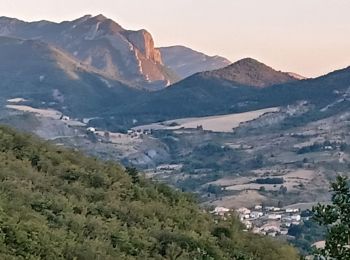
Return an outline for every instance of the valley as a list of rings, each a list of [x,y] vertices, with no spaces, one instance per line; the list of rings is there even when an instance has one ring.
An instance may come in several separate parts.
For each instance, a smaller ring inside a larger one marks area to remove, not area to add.
[[[88,260],[102,259],[243,260],[350,259],[350,234],[350,62],[347,55],[346,12],[341,16],[340,4],[322,10],[304,2],[293,11],[294,3],[233,3],[159,1],[146,5],[130,1],[108,1],[89,4],[74,0],[69,5],[49,4],[51,11],[43,9],[44,2],[37,6],[29,1],[17,5],[0,16],[0,259],[65,259]],[[15,10],[25,7],[28,15]],[[336,11],[340,14],[324,20]],[[81,14],[72,19],[71,14]]]
[[[347,174],[350,155],[348,145],[350,141],[349,131],[350,113],[345,111],[336,115],[317,120],[299,126],[283,125],[287,122],[297,121],[315,108],[306,102],[299,102],[293,106],[252,111],[247,113],[199,118],[177,119],[155,124],[136,127],[125,132],[112,132],[95,127],[92,131],[88,125],[73,119],[62,118],[56,110],[52,117],[53,110],[36,110],[32,108],[18,105],[6,106],[9,110],[1,117],[0,122],[14,126],[19,129],[33,132],[46,139],[59,145],[64,145],[107,160],[116,160],[143,170],[148,177],[164,182],[184,191],[196,193],[202,204],[229,208],[250,207],[260,204],[271,206],[286,206],[298,203],[310,203],[329,200],[328,184],[338,173]]]
[[[208,72],[199,72],[158,91],[144,89],[134,85],[124,78],[113,77],[92,64],[84,62],[70,53],[55,46],[55,38],[33,24],[28,24],[34,31],[45,34],[44,41],[9,38],[21,33],[20,29],[23,23],[17,22],[13,32],[0,37],[0,44],[5,51],[0,53],[3,79],[0,83],[1,105],[0,123],[12,126],[20,130],[33,133],[58,145],[66,146],[106,160],[118,161],[127,166],[133,166],[145,172],[146,176],[168,184],[180,190],[195,193],[202,206],[249,207],[262,203],[273,206],[328,200],[328,183],[339,173],[347,174],[349,158],[348,114],[350,77],[349,67],[314,79],[310,79],[279,71],[251,58],[243,59],[220,69],[227,61],[207,56],[186,48],[161,49],[169,58],[168,62],[175,68],[181,63],[181,59],[174,60],[171,51],[190,54],[203,62],[187,63],[194,70],[209,65],[211,59],[218,68]],[[136,32],[126,31],[105,17],[86,17],[82,20],[69,22],[84,27],[84,33],[75,39],[84,43],[106,37],[102,28],[99,34],[86,38],[85,29],[99,21],[112,27],[112,32],[116,38],[124,37],[146,53],[150,59],[160,59],[152,49],[152,40],[145,31],[141,33],[149,44],[148,49],[134,38]],[[67,33],[75,33],[62,24],[56,25]],[[54,25],[47,22],[48,29]],[[12,57],[13,62],[4,62]],[[278,183],[265,183],[272,180]]]

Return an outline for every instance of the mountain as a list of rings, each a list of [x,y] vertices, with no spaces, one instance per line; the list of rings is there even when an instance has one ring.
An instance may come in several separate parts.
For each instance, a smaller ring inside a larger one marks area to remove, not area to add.
[[[202,73],[203,77],[215,78],[223,80],[231,81],[239,85],[252,86],[261,88],[284,83],[295,81],[300,79],[300,77],[294,76],[290,73],[288,73],[277,71],[270,67],[258,61],[251,58],[245,58],[234,63],[224,68],[212,71]]]
[[[54,108],[71,115],[78,116],[91,115],[96,116],[99,111],[120,105],[131,97],[137,95],[140,91],[129,87],[121,82],[104,77],[102,72],[90,66],[84,64],[63,51],[44,42],[36,40],[23,40],[4,37],[0,37],[0,89],[1,103],[5,103],[7,99],[16,98],[20,98],[27,99],[30,105],[47,108]]]
[[[154,183],[146,179],[134,169],[124,169],[119,165],[83,156],[76,152],[65,150],[24,134],[20,134],[4,127],[0,127],[0,159],[1,175],[0,190],[1,208],[0,215],[2,240],[0,254],[1,259],[126,259],[215,259],[219,260],[230,259],[253,259],[272,260],[283,259],[290,260],[299,259],[297,251],[286,243],[244,232],[238,219],[230,217],[227,221],[208,214],[198,207],[191,196],[171,189],[163,184]]]
[[[206,71],[214,70],[222,68],[227,66],[232,63],[225,58],[218,56],[209,56],[184,46],[172,46],[166,47],[159,48],[165,67],[166,66],[176,73],[180,77],[183,79],[196,73]]]
[[[319,78],[298,81],[282,72],[277,72],[262,64],[250,59],[235,63],[221,70],[199,73],[191,76],[165,89],[154,92],[142,91],[131,87],[125,82],[111,79],[106,72],[84,63],[72,55],[59,48],[40,40],[23,40],[6,37],[0,37],[0,84],[1,104],[5,107],[7,99],[18,98],[28,99],[26,104],[35,107],[56,109],[67,115],[77,118],[96,118],[90,122],[102,128],[118,129],[135,125],[184,117],[205,116],[241,112],[276,106],[284,106],[302,100],[315,104],[321,109],[331,103],[341,99],[350,84],[350,75],[347,68]],[[291,82],[270,86],[266,85],[286,80]],[[256,70],[248,70],[252,65]],[[257,73],[256,68],[261,68]]]
[[[0,17],[0,36],[6,36],[27,39],[39,39],[64,50],[72,55],[81,62],[101,71],[111,79],[123,81],[133,86],[151,89],[158,89],[170,84],[177,79],[174,73],[168,70],[163,64],[160,51],[154,47],[154,42],[151,34],[145,30],[133,31],[127,30],[112,20],[100,15],[93,17],[88,15],[72,21],[67,21],[59,23],[55,23],[47,21],[31,22],[26,22],[11,18],[4,17]]]
[[[343,109],[349,109],[348,96],[350,92],[350,68],[346,68],[318,78],[302,80],[293,80],[287,83],[275,85],[267,87],[260,87],[263,81],[249,80],[245,79],[245,83],[250,82],[249,85],[242,85],[243,79],[239,84],[235,81],[224,79],[218,76],[218,72],[210,72],[198,73],[183,80],[161,91],[150,93],[150,95],[137,97],[133,103],[128,105],[121,110],[113,112],[116,118],[123,117],[126,113],[131,117],[138,121],[138,124],[149,123],[179,118],[218,115],[243,112],[272,107],[294,104],[299,101],[305,101],[314,106],[312,118],[323,117]],[[285,77],[283,73],[279,80],[291,79],[291,77]],[[259,83],[252,87],[252,82]],[[327,113],[323,112],[326,108]],[[266,85],[268,81],[264,81]]]

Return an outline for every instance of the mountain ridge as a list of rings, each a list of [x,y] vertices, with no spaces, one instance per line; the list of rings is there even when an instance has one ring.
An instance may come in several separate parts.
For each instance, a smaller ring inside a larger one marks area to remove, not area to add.
[[[145,30],[133,31],[127,30],[112,20],[102,15],[94,16],[87,15],[72,21],[65,21],[58,23],[44,21],[34,22],[25,22],[14,18],[0,17],[0,35],[28,39],[39,39],[62,49],[74,56],[81,61],[103,72],[112,79],[128,82],[133,86],[143,87],[152,89],[152,83],[157,88],[168,85],[177,78],[169,71],[163,65],[159,51],[154,46],[154,42],[151,34]]]
[[[227,74],[228,69],[238,65],[240,61],[234,63],[230,65],[230,61],[220,56],[209,56],[181,45],[166,47],[156,48],[152,35],[145,29],[134,31],[126,29],[116,22],[101,14],[96,16],[86,15],[71,21],[53,22],[45,20],[30,22],[8,17],[0,17],[0,36],[6,36],[24,39],[39,39],[60,48],[82,62],[98,70],[106,77],[126,83],[131,86],[148,90],[159,90],[189,76],[199,72],[217,70],[206,74],[212,76],[219,73],[217,69],[221,69],[222,78],[246,85],[250,82],[245,82],[242,71],[236,71],[236,78]],[[283,83],[299,77],[285,74],[281,74],[267,82],[256,80],[251,84],[257,87],[264,87],[268,85]],[[279,73],[270,69],[269,73]],[[222,73],[226,67],[226,73]],[[254,69],[254,66],[246,69]]]
[[[147,124],[155,122],[191,117],[199,117],[237,113],[252,111],[266,108],[293,105],[300,101],[310,103],[314,108],[311,118],[317,118],[326,116],[330,113],[337,113],[337,110],[330,110],[326,113],[320,111],[325,107],[333,103],[339,102],[346,106],[350,83],[350,67],[329,73],[316,79],[296,80],[286,83],[274,85],[267,87],[255,87],[239,84],[235,82],[214,77],[205,77],[200,73],[191,76],[161,91],[155,92],[150,95],[138,97],[135,102],[137,106],[130,104],[123,110],[115,112],[116,118],[123,115],[127,110],[129,115],[137,120],[139,124]],[[147,111],[146,115],[143,111]]]

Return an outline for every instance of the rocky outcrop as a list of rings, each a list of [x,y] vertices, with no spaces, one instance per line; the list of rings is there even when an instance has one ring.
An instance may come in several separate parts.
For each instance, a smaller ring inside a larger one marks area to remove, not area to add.
[[[159,50],[155,48],[153,39],[151,34],[145,30],[140,30],[138,31],[124,31],[123,34],[130,43],[135,47],[136,51],[136,56],[139,61],[139,68],[141,72],[146,76],[146,80],[150,82],[163,81],[167,84],[173,81],[176,77],[172,77],[167,74],[165,68],[164,70],[161,54]]]
[[[154,42],[152,36],[148,31],[144,30],[140,30],[138,31],[125,31],[124,34],[129,41],[143,54],[145,58],[150,60],[158,64],[162,64],[162,60],[160,52],[158,49],[155,49]]]

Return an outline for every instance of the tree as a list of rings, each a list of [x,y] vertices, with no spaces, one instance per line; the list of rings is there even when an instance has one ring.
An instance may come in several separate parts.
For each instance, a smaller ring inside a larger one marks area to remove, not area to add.
[[[210,184],[207,189],[208,192],[213,194],[216,195],[220,195],[222,193],[222,189],[221,186]]]
[[[252,162],[252,166],[255,168],[261,168],[263,166],[264,162],[264,156],[262,154],[258,154],[253,160]]]
[[[311,209],[314,213],[314,219],[321,225],[326,227],[327,231],[325,248],[316,251],[316,255],[319,257],[323,257],[327,259],[350,259],[350,189],[348,181],[346,177],[338,176],[335,182],[331,183],[332,199],[332,204],[328,205],[323,205],[319,204]]]
[[[259,189],[260,192],[265,192],[266,190],[267,189],[263,186],[260,186]]]
[[[279,193],[285,195],[287,192],[287,187],[286,187],[282,185],[281,186],[279,190]]]
[[[133,183],[136,184],[140,182],[139,174],[136,168],[132,167],[126,167],[126,172],[131,178]]]

